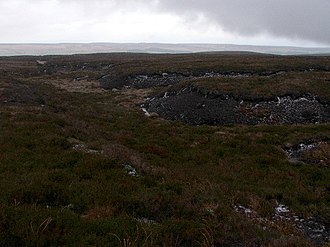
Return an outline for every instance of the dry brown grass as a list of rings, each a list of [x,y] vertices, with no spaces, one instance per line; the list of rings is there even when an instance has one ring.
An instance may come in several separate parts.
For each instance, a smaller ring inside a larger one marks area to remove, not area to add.
[[[106,93],[107,91],[103,89],[98,81],[90,80],[78,80],[62,79],[58,79],[56,80],[46,80],[45,83],[48,84],[55,86],[55,87],[68,92],[85,93]]]
[[[112,159],[114,159],[119,160],[119,161],[124,163],[128,163],[132,165],[136,168],[141,170],[146,173],[157,176],[162,175],[168,173],[167,169],[162,167],[154,166],[145,161],[141,155],[137,152],[128,148],[123,145],[117,144],[109,144],[102,147],[103,153],[106,156]]]
[[[144,103],[145,103],[146,99],[151,96],[154,90],[152,89],[135,89],[131,88],[129,89],[122,89],[117,92],[117,96],[115,98],[116,102],[120,105],[126,108],[131,109]]]

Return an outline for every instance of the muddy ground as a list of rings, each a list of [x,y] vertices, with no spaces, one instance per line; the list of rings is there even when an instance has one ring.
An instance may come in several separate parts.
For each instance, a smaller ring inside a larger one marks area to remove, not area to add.
[[[184,88],[177,92],[166,93],[161,96],[153,98],[144,105],[148,112],[154,112],[166,119],[183,121],[190,124],[199,125],[203,124],[214,125],[247,124],[316,124],[330,121],[330,105],[319,102],[314,95],[306,95],[296,98],[289,96],[276,97],[276,99],[265,101],[247,101],[242,98],[236,97],[232,95],[206,95],[194,88]]]

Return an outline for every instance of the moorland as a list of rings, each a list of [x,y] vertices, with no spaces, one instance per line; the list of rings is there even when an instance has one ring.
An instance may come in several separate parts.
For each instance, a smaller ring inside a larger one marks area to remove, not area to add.
[[[243,52],[223,52],[219,53],[174,54],[143,54],[119,53],[61,56],[23,56],[0,57],[0,246],[329,246],[330,236],[330,56],[281,56]]]

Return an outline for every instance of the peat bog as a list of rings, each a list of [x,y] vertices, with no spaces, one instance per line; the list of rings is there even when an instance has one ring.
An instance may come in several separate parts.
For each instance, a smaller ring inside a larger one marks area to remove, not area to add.
[[[178,55],[164,55],[113,53],[84,55],[28,57],[1,57],[0,63],[0,246],[329,246],[330,236],[330,124],[330,56],[279,56],[248,53],[202,53]]]

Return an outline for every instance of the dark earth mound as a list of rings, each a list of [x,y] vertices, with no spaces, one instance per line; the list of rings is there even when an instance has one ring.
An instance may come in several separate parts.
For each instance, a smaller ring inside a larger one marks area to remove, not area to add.
[[[177,92],[166,93],[160,97],[153,98],[144,106],[148,112],[155,112],[165,119],[176,120],[180,120],[190,124],[197,125],[205,124],[212,125],[249,124],[253,125],[258,124],[314,124],[326,122],[330,121],[330,109],[328,104],[320,103],[313,95],[305,95],[295,99],[291,96],[283,96],[276,99],[255,102],[249,101],[230,95],[210,95],[204,94],[196,89],[192,88],[185,88]]]

